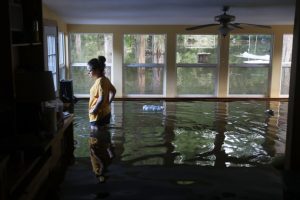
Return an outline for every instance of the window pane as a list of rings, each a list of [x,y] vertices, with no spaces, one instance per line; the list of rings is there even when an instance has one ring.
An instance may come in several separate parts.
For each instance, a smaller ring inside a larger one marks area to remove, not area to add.
[[[176,59],[177,69],[177,94],[180,95],[182,94],[187,95],[214,95],[216,90],[215,89],[217,81],[216,76],[217,71],[216,69],[218,61],[218,35],[177,35]]]
[[[285,34],[283,37],[283,41],[282,58],[282,63],[281,85],[281,94],[284,95],[288,95],[289,93],[290,76],[291,68],[292,51],[293,39],[293,35],[291,34]]]
[[[230,39],[229,60],[229,64],[254,64],[252,65],[261,64],[268,64],[270,63],[270,59],[272,43],[272,36],[270,35],[250,35],[246,34],[244,35],[230,35]]]
[[[188,64],[197,63],[205,63],[216,64],[218,59],[218,51],[217,53],[218,47],[218,36],[216,35],[179,35],[178,34],[177,39],[176,63],[186,63],[184,64],[190,63]]]
[[[47,50],[48,66],[48,70],[52,72],[53,76],[54,85],[55,89],[55,92],[57,89],[57,77],[56,70],[57,72],[56,59],[56,54],[55,41],[56,39],[54,35],[47,35]]]
[[[163,68],[159,67],[126,67],[125,70],[125,75],[126,79],[125,84],[125,93],[128,94],[162,94],[163,92],[163,78],[162,71],[163,73]]]
[[[59,32],[58,37],[58,46],[59,50],[58,48],[59,58],[59,79],[61,80],[65,79],[66,75],[65,57],[65,43],[64,34],[63,32]]]
[[[55,92],[57,89],[57,74],[55,73],[53,73],[53,77]]]
[[[165,35],[124,35],[124,62],[125,64],[142,63],[155,63],[164,64],[165,62],[165,43],[166,39]]]
[[[64,65],[65,63],[64,54],[65,56],[64,39],[64,33],[60,32],[59,33],[58,41],[59,53],[59,65]]]
[[[250,67],[230,67],[229,82],[229,94],[260,94],[264,95],[267,94],[268,84],[268,67],[258,67],[254,68]]]
[[[74,83],[73,84],[73,89],[75,94],[89,94],[89,90],[93,83],[93,80],[89,77],[87,73],[86,66],[79,66],[73,65],[72,68],[72,78]]]
[[[111,77],[112,55],[112,34],[92,33],[70,33],[70,44],[71,70],[73,82],[73,89],[75,94],[89,94],[89,90],[93,82],[89,77],[86,69],[87,63],[90,59],[94,58],[98,58],[99,55],[102,55],[106,57],[106,75],[109,79]]]
[[[272,45],[272,35],[255,35],[243,34],[241,35],[230,35],[229,58],[229,94],[248,95],[267,95],[268,89],[269,80],[268,73],[270,66],[271,68],[270,60]]]
[[[48,70],[52,71],[52,73],[56,73],[56,55],[55,54],[53,55],[48,55]]]
[[[215,92],[216,69],[217,68],[209,67],[177,67],[177,93],[180,94],[206,94],[213,95]]]
[[[166,35],[148,35],[136,34],[134,35],[124,35],[124,90],[125,94],[163,94],[163,77],[165,65],[165,51]]]

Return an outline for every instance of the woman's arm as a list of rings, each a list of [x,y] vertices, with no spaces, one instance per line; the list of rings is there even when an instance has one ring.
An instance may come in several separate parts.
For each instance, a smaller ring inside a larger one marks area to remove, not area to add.
[[[109,104],[111,104],[111,103],[114,99],[116,92],[116,90],[114,86],[112,85],[110,86],[112,86],[110,91],[111,95],[110,94]]]
[[[96,114],[103,100],[103,97],[101,96],[100,95],[94,107],[89,110],[89,113],[92,114]]]

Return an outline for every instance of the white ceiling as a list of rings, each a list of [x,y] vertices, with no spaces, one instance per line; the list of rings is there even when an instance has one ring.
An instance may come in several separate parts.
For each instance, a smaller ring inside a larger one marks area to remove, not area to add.
[[[230,6],[230,10],[226,13],[237,16],[235,22],[244,23],[252,23],[266,25],[292,25],[294,22],[295,0],[43,0],[44,4],[62,18],[67,24],[82,24],[123,25],[199,25],[209,23],[214,23],[214,16],[222,13],[222,6],[226,5]]]

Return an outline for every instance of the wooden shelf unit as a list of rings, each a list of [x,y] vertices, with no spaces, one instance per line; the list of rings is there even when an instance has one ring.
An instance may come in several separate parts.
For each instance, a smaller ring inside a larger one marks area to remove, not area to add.
[[[1,162],[0,169],[1,185],[2,183],[6,187],[2,189],[1,195],[3,195],[3,200],[13,199],[20,200],[34,200],[48,180],[58,175],[60,171],[65,171],[68,166],[72,163],[74,158],[73,153],[74,149],[73,128],[73,113],[69,117],[64,120],[64,125],[54,134],[52,138],[41,138],[39,141],[29,137],[23,142],[22,146],[17,145],[15,146],[9,145],[17,141],[25,140],[23,139],[25,138],[17,136],[1,143],[1,150],[12,151],[12,148],[17,148],[11,154],[9,158]],[[32,155],[32,151],[37,153]]]
[[[2,66],[0,76],[0,124],[2,129],[7,131],[1,131],[0,136],[0,200],[27,200],[38,199],[37,197],[40,193],[43,186],[52,177],[56,176],[57,171],[62,170],[66,170],[66,166],[73,160],[73,114],[64,120],[64,125],[60,128],[52,138],[41,138],[41,134],[23,131],[19,120],[30,118],[28,113],[21,113],[16,94],[16,73],[21,72],[45,71],[44,62],[43,25],[42,4],[42,0],[5,0],[1,2],[1,12],[3,15],[3,34],[4,38],[1,46],[3,54],[2,59]],[[33,127],[41,127],[42,125],[40,121],[32,120]]]

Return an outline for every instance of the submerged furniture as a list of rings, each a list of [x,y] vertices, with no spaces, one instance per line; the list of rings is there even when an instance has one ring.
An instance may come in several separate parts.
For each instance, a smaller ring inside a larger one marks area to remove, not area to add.
[[[74,98],[73,85],[73,81],[71,80],[61,80],[60,83],[60,95],[59,93],[60,99],[66,104],[64,105],[68,105],[67,108],[68,112],[73,113],[74,111],[74,105],[76,102],[77,101],[75,97]]]

